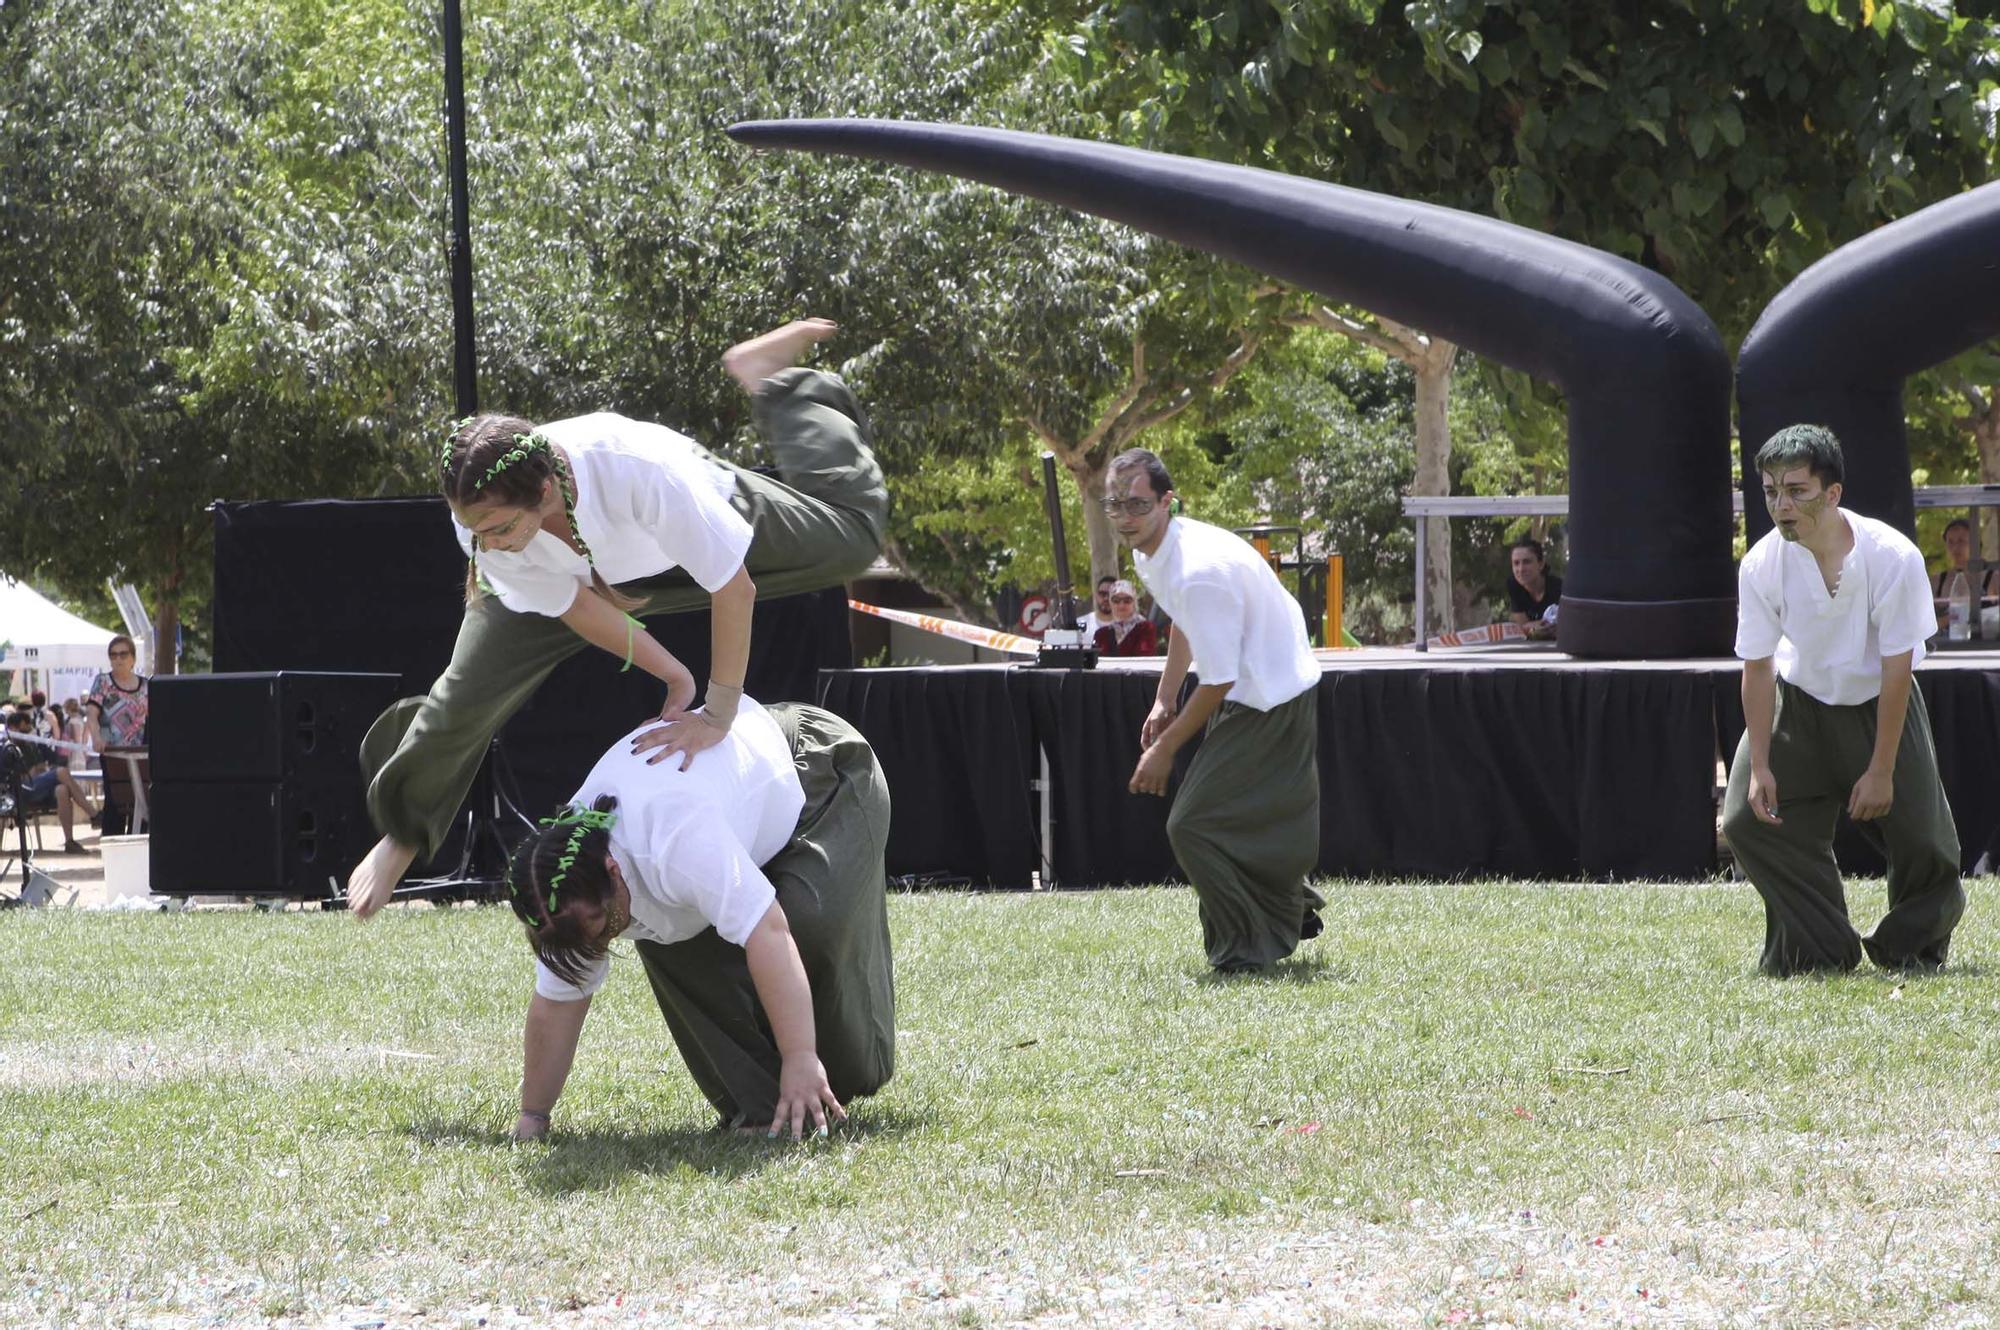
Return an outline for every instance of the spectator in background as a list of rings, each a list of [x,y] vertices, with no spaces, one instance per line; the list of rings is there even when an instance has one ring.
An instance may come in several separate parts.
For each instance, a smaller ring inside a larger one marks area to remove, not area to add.
[[[1542,638],[1553,636],[1554,624],[1546,622],[1547,611],[1561,600],[1563,579],[1547,571],[1545,552],[1540,541],[1523,536],[1510,546],[1510,573],[1506,588],[1510,622],[1529,626],[1529,637]]]
[[[63,717],[62,738],[69,743],[83,747],[89,744],[89,729],[79,698],[69,698],[64,701],[62,709]],[[73,753],[77,750],[66,750]]]
[[[1118,579],[1109,575],[1100,578],[1096,584],[1092,611],[1079,617],[1077,627],[1083,631],[1087,637],[1091,637],[1111,623],[1114,617],[1110,600],[1111,588]]]
[[[88,817],[95,817],[85,793],[68,770],[54,763],[54,750],[34,742],[33,718],[25,708],[9,716],[6,723],[10,738],[24,753],[28,765],[23,780],[24,807],[33,810],[54,805],[64,836],[64,853],[85,853],[85,849],[74,838],[75,809],[82,807]]]
[[[1096,630],[1094,645],[1102,656],[1151,656],[1158,653],[1158,633],[1151,621],[1138,615],[1138,597],[1136,587],[1129,581],[1117,580],[1110,583],[1108,597],[1111,614],[1110,622]]]
[[[46,693],[38,690],[30,694],[34,734],[40,739],[60,738],[60,711],[50,707]]]
[[[145,747],[149,704],[147,679],[136,671],[136,648],[132,638],[122,634],[113,637],[108,648],[109,670],[98,675],[86,698],[91,747],[100,754],[112,749]],[[107,835],[123,834],[129,824],[130,809],[113,801],[107,781],[103,828]]]
[[[1972,546],[1972,529],[1968,519],[1960,517],[1949,521],[1944,532],[1945,563],[1933,580],[1933,597],[1940,600],[1949,596],[1950,582],[1954,574],[1968,570]],[[1989,597],[2000,593],[2000,566],[1988,566],[1981,595]]]

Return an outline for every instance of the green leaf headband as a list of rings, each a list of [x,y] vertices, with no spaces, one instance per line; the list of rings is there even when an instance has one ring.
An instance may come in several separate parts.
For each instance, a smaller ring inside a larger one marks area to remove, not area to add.
[[[583,839],[591,830],[602,830],[608,833],[617,820],[615,812],[581,808],[571,805],[552,817],[542,819],[539,825],[556,829],[571,828],[564,854],[558,859],[557,870],[547,885],[547,916],[552,917],[557,910],[557,893],[570,869],[576,863]],[[517,897],[521,891],[520,886],[509,873],[509,889]]]
[[[439,460],[441,477],[449,478],[452,459],[458,441],[458,437],[477,417],[467,416],[456,421],[446,435],[441,447]]]
[[[522,435],[517,433],[514,437],[516,446],[499,457],[488,469],[479,482],[475,492],[484,490],[501,474],[514,464],[524,461],[536,452],[547,452],[553,456],[553,450],[548,440],[538,433]]]

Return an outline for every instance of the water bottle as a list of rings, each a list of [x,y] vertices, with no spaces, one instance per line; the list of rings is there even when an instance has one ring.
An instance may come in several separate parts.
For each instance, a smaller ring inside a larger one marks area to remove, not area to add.
[[[1947,615],[1948,637],[1952,642],[1969,640],[1972,605],[1970,581],[1964,571],[1957,571],[1949,581],[1947,593],[1948,608]]]

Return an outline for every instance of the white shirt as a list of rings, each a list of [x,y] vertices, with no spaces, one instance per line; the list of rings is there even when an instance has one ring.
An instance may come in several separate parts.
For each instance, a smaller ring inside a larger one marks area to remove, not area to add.
[[[570,802],[587,808],[604,793],[618,798],[609,844],[630,891],[632,922],[621,938],[667,943],[687,940],[713,926],[724,940],[741,947],[775,900],[775,889],[760,869],[791,841],[805,802],[790,745],[770,714],[746,696],[726,739],[696,756],[688,771],[680,771],[678,756],[653,765],[630,751],[633,736],[657,722],[649,722],[614,744],[597,763]],[[536,993],[557,1001],[576,1000],[596,992],[609,970],[609,955],[598,960],[585,984],[573,987],[536,960]]]
[[[1836,593],[1828,593],[1814,554],[1801,543],[1786,542],[1778,530],[1769,531],[1746,555],[1739,568],[1739,621],[1734,653],[1744,661],[1774,657],[1781,678],[1830,706],[1857,705],[1879,696],[1881,658],[1911,651],[1913,666],[1927,656],[1925,641],[1936,632],[1936,617],[1926,563],[1915,545],[1892,526],[1873,518],[1837,510],[1853,533],[1853,546],[1843,562]]]
[[[1077,627],[1085,633],[1086,637],[1092,637],[1098,629],[1111,625],[1113,621],[1110,617],[1099,615],[1094,609],[1078,618]]]
[[[1135,567],[1150,592],[1172,618],[1174,631],[1186,635],[1201,684],[1232,683],[1224,699],[1260,710],[1271,710],[1317,685],[1320,675],[1306,632],[1302,611],[1267,563],[1248,542],[1226,530],[1188,518],[1174,516],[1153,556],[1135,551]]]
[[[655,576],[679,565],[708,592],[721,588],[742,565],[753,536],[749,525],[729,504],[735,488],[734,474],[701,452],[691,439],[663,426],[604,412],[541,425],[537,431],[566,452],[576,487],[575,525],[605,581],[614,585]],[[521,551],[472,550],[470,530],[453,520],[458,539],[503,604],[512,611],[560,617],[591,580],[591,564],[550,532],[542,529]]]

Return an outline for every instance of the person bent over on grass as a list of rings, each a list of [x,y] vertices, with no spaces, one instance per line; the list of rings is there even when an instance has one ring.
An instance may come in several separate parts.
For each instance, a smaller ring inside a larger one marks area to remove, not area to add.
[[[592,645],[652,674],[667,686],[661,720],[645,741],[689,760],[727,735],[746,676],[754,600],[833,587],[867,569],[881,548],[889,501],[862,409],[840,379],[793,363],[836,328],[826,321],[804,319],[735,346],[723,365],[747,392],[780,478],[722,463],[682,434],[605,412],[541,425],[493,414],[462,421],[439,441],[435,462],[460,541],[470,557],[465,615],[449,665],[425,698],[400,700],[380,717],[362,743],[370,814],[382,839],[349,878],[348,902],[361,920],[382,907],[415,858],[435,852],[461,805],[494,734],[563,659]],[[700,710],[693,675],[631,617],[699,608],[712,613],[711,672]]]
[[[1965,902],[1959,871],[1960,845],[1938,773],[1925,706],[1911,674],[1936,626],[1925,562],[1911,540],[1884,522],[1841,510],[1843,459],[1838,439],[1822,426],[1794,425],[1771,436],[1755,458],[1774,528],[1753,546],[1739,568],[1739,623],[1735,651],[1743,661],[1742,694],[1746,722],[1723,803],[1728,846],[1765,903],[1767,927],[1761,967],[1772,975],[1855,968],[1864,952],[1886,969],[1941,967]],[[1831,843],[1843,808],[1887,859],[1888,912],[1868,937],[1859,937],[1849,918]]]
[[[894,1062],[894,984],[886,905],[885,849],[890,816],[888,791],[869,745],[846,721],[814,707],[792,704],[761,706],[745,698],[726,738],[690,765],[646,757],[643,729],[615,743],[596,765],[568,805],[518,848],[509,873],[512,903],[536,956],[536,983],[526,1019],[519,1140],[542,1136],[567,1078],[591,999],[606,977],[612,938],[633,940],[669,1030],[694,1081],[728,1127],[801,1132],[845,1117],[844,1103],[875,1092],[891,1078]]]
[[[1292,953],[1302,938],[1318,935],[1323,900],[1304,880],[1319,858],[1316,689],[1320,678],[1299,606],[1251,544],[1229,531],[1173,514],[1171,481],[1160,458],[1145,449],[1130,449],[1111,460],[1103,508],[1134,552],[1137,572],[1175,623],[1155,702],[1141,732],[1142,755],[1127,786],[1133,793],[1165,796],[1176,753],[1199,733],[1203,740],[1169,813],[1167,829],[1177,862],[1197,895],[1208,962],[1219,971],[1258,970]],[[1191,665],[1201,682],[1183,709],[1178,696]]]

